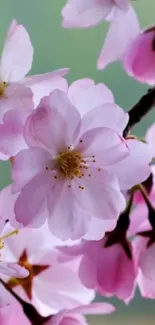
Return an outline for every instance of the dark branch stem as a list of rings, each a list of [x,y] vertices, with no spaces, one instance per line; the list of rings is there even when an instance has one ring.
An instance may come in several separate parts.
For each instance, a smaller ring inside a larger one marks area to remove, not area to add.
[[[28,303],[27,303],[21,299],[18,295],[9,288],[8,287],[6,283],[1,279],[0,278],[0,282],[9,293],[19,302],[23,309],[23,311],[27,318],[28,318],[32,325],[43,325],[53,316],[47,317],[43,317],[40,315],[39,314],[35,308],[35,307]]]
[[[149,113],[155,104],[155,87],[151,89],[150,89],[147,94],[143,96],[135,106],[129,110],[128,115],[129,113],[129,121],[123,133],[124,137],[126,137],[129,131],[139,122]]]

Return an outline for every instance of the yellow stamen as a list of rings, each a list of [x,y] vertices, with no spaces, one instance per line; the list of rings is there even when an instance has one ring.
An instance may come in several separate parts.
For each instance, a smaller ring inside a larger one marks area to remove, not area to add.
[[[0,238],[0,248],[1,250],[4,246],[4,244],[3,240],[7,239],[7,238],[11,237],[11,236],[16,234],[17,235],[19,231],[17,230],[15,230],[1,237]]]
[[[67,150],[64,151],[60,153],[59,154],[56,159],[55,166],[56,170],[57,168],[58,174],[59,176],[65,178],[74,179],[74,177],[80,177],[82,173],[81,172],[80,167],[81,169],[81,164],[82,160],[79,152],[72,150],[67,149]]]

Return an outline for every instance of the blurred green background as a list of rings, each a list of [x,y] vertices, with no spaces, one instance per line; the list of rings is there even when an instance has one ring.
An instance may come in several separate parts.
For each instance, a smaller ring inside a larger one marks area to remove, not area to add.
[[[19,22],[25,26],[30,34],[35,51],[32,74],[48,72],[59,68],[68,67],[72,69],[68,77],[69,82],[84,77],[91,77],[97,82],[103,82],[111,88],[115,96],[116,102],[122,107],[127,110],[146,92],[148,86],[139,84],[127,76],[119,63],[114,64],[110,66],[104,71],[97,71],[96,66],[97,57],[103,43],[107,30],[107,24],[103,23],[94,28],[86,30],[66,30],[61,27],[61,10],[67,0],[7,0],[1,1],[0,8],[0,47],[2,48],[6,32],[12,19],[16,18]],[[128,325],[133,324],[154,324],[154,317],[155,313],[154,302],[141,299],[138,293],[136,297],[127,308],[123,303],[112,300],[117,307],[117,312],[110,316],[94,318],[90,320],[90,324],[110,324],[124,324]],[[132,1],[142,25],[144,27],[155,23],[155,0],[138,0]],[[143,136],[148,125],[152,123],[155,118],[155,112],[152,112],[135,130],[136,134]],[[5,163],[1,163],[1,183],[0,181],[1,188],[9,183],[9,164]]]

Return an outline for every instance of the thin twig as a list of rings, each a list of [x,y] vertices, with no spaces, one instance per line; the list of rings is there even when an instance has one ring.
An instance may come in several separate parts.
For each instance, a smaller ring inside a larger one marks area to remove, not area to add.
[[[152,109],[155,104],[155,87],[151,89],[150,89],[147,94],[143,96],[135,106],[129,110],[128,115],[129,113],[129,121],[124,131],[123,136],[126,137],[130,130],[146,116]]]

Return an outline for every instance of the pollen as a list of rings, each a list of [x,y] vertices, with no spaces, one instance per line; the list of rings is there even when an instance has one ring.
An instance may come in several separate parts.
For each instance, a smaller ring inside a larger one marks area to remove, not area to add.
[[[2,95],[3,97],[5,93],[5,89],[8,85],[8,83],[4,82],[0,82],[0,98]]]
[[[55,163],[55,167],[60,177],[67,178],[71,179],[72,180],[76,177],[81,177],[82,175],[81,168],[80,170],[81,166],[82,159],[79,152],[74,150],[70,150],[68,149],[60,153],[59,154],[56,159]]]

